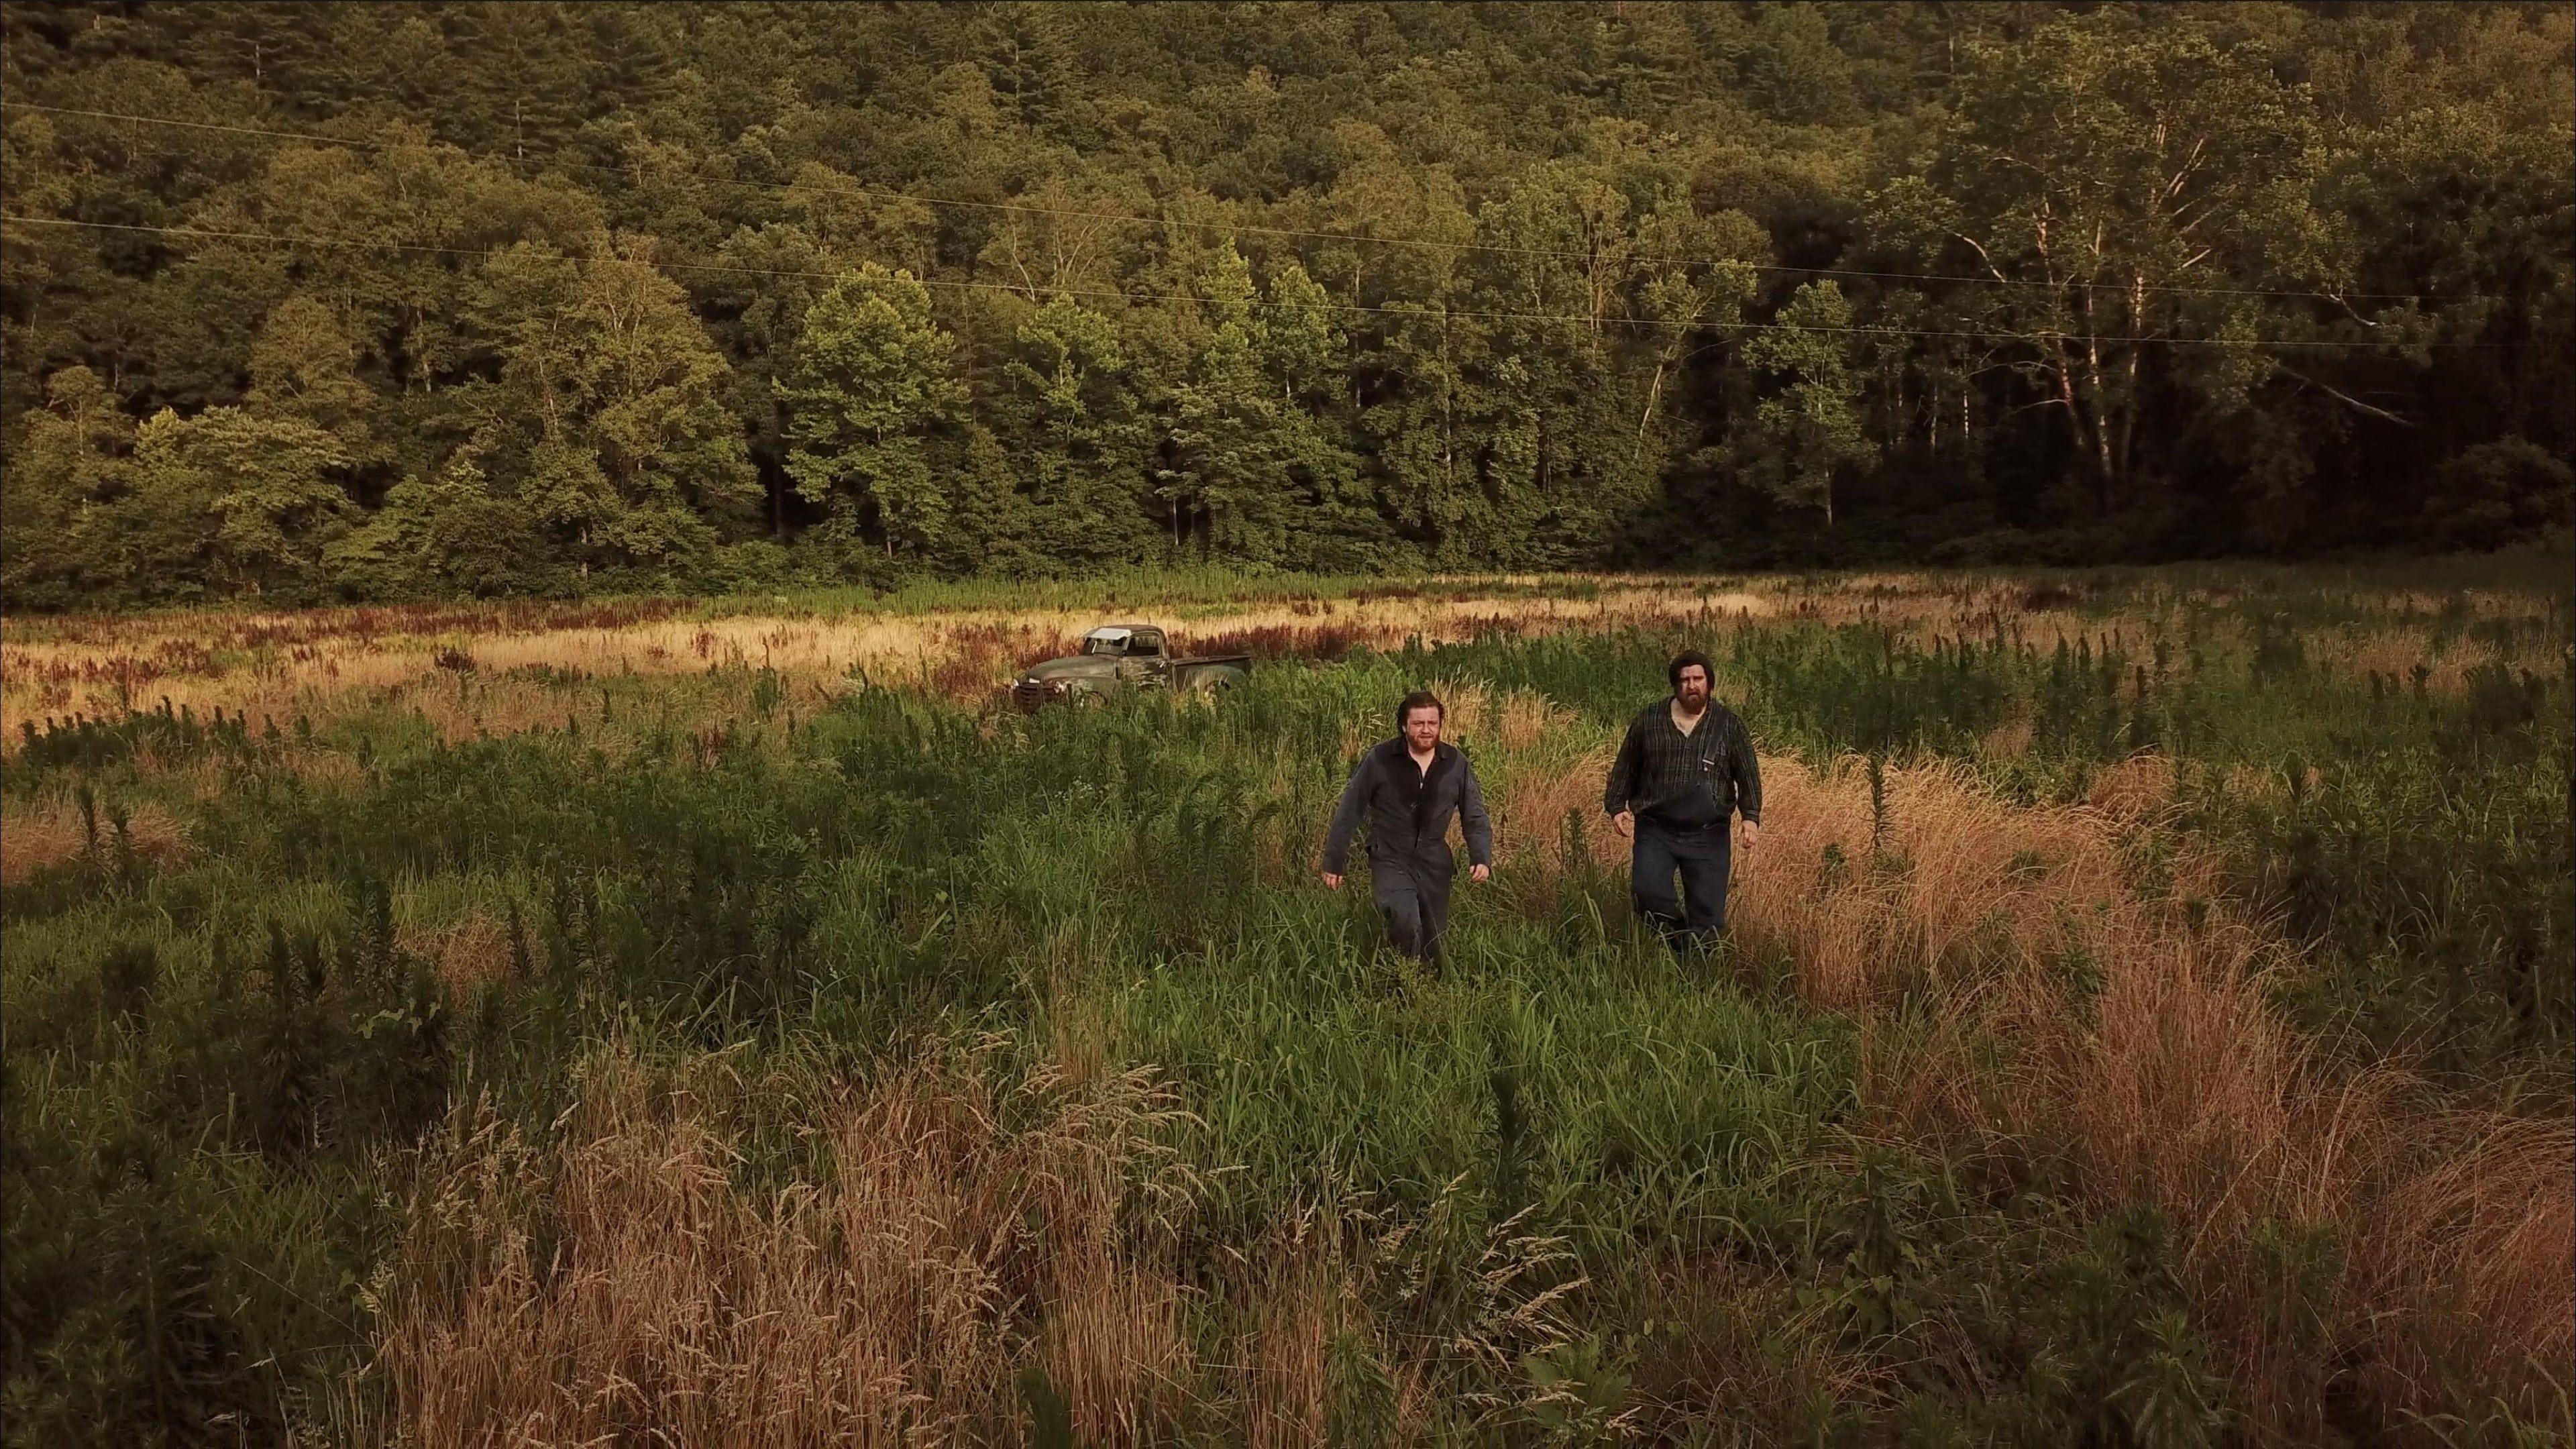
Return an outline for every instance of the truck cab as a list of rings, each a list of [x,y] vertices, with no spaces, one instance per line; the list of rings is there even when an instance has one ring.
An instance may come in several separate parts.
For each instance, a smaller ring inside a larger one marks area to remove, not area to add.
[[[1024,711],[1059,702],[1080,706],[1105,704],[1111,695],[1137,689],[1168,689],[1192,692],[1222,692],[1245,678],[1250,655],[1179,657],[1172,655],[1163,629],[1147,624],[1114,624],[1097,627],[1086,633],[1076,653],[1032,666],[1012,684],[1012,703]]]
[[[1160,682],[1169,670],[1165,639],[1161,629],[1139,625],[1111,625],[1093,629],[1083,640],[1079,657],[1112,660],[1118,677],[1131,683]]]

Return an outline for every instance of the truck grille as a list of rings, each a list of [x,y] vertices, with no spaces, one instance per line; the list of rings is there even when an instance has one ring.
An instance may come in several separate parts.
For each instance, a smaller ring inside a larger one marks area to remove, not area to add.
[[[1012,696],[1014,706],[1021,711],[1034,711],[1045,703],[1048,692],[1045,684],[1025,680],[1013,685]]]

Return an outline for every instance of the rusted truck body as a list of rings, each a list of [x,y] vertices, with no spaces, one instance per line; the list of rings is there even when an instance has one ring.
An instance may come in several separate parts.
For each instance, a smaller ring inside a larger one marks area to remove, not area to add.
[[[1080,707],[1104,705],[1114,695],[1136,690],[1164,690],[1179,693],[1219,694],[1246,680],[1251,655],[1171,656],[1163,630],[1139,623],[1096,627],[1085,636],[1078,654],[1047,660],[1022,671],[1011,687],[1011,700],[1018,710],[1033,711],[1053,703]]]

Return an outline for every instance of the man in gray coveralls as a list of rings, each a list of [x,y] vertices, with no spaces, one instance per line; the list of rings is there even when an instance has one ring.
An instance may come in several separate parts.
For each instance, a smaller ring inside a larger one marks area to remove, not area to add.
[[[1461,822],[1469,851],[1471,880],[1488,880],[1492,850],[1491,827],[1473,768],[1460,750],[1440,741],[1446,710],[1434,694],[1418,690],[1404,698],[1398,710],[1399,735],[1369,749],[1354,768],[1329,827],[1322,857],[1322,881],[1327,888],[1339,890],[1353,833],[1365,812],[1371,825],[1368,852],[1374,900],[1386,920],[1391,941],[1400,950],[1426,962],[1437,961],[1445,932],[1455,862],[1447,837],[1453,815]]]

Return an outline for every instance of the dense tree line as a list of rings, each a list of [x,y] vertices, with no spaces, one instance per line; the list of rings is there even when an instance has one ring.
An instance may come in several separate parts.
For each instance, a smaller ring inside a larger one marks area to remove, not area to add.
[[[1311,568],[2149,557],[2407,544],[2492,547],[2564,525],[2575,431],[2571,16],[2564,5],[1620,4],[1572,5],[12,4],[5,12],[5,545],[0,590],[10,608],[537,591],[643,583],[706,587],[1206,559]]]

